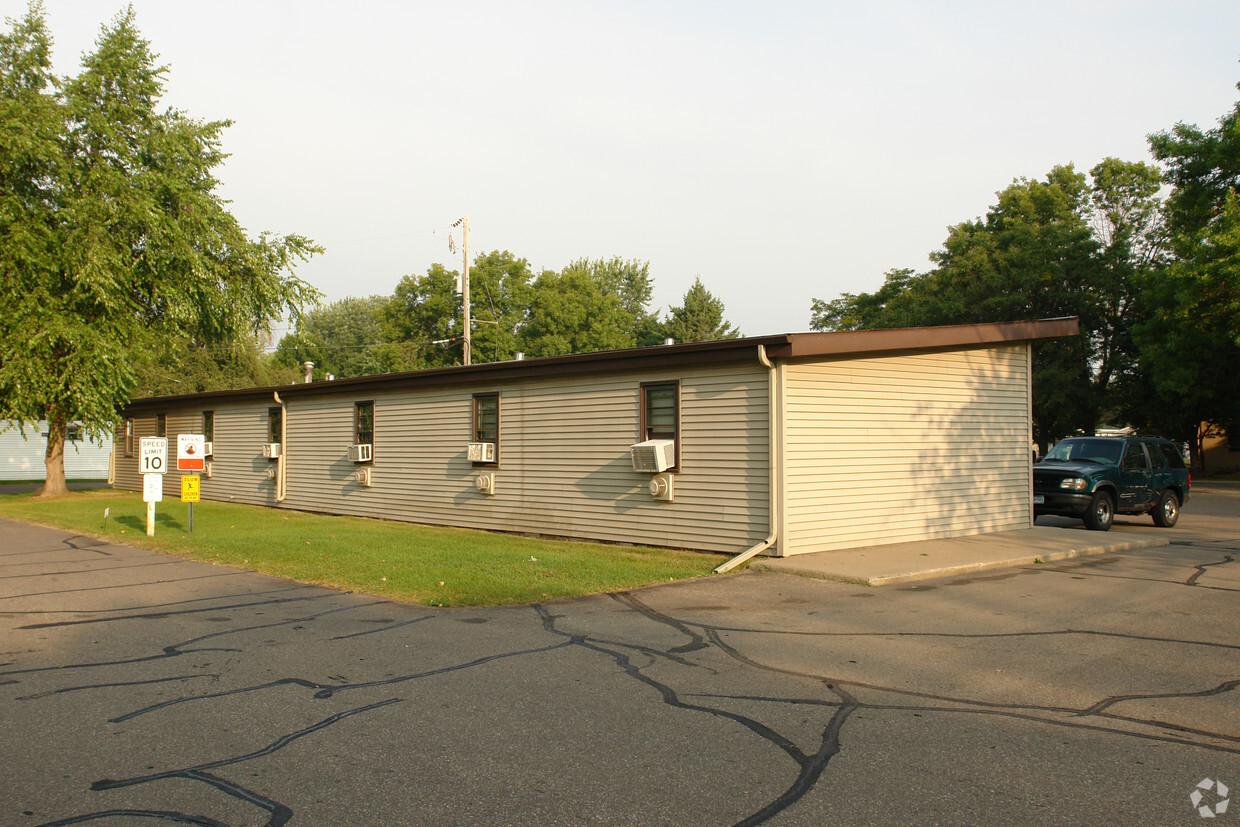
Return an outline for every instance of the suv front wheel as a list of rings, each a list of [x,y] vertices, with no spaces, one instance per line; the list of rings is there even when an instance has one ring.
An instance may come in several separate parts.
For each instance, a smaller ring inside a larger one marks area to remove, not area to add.
[[[1110,495],[1104,491],[1096,491],[1093,496],[1088,508],[1084,515],[1084,523],[1089,530],[1106,531],[1110,529],[1114,518],[1114,504]]]
[[[1179,512],[1179,499],[1173,491],[1167,490],[1162,495],[1152,514],[1155,524],[1160,527],[1168,528],[1174,526],[1178,520]]]

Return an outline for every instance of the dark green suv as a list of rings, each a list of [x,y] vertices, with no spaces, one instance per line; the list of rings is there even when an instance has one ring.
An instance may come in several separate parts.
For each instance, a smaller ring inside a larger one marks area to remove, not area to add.
[[[1088,529],[1104,531],[1110,528],[1116,514],[1150,514],[1159,527],[1171,527],[1177,522],[1180,509],[1189,497],[1192,479],[1179,450],[1171,441],[1157,437],[1138,435],[1123,437],[1077,437],[1061,440],[1033,467],[1034,517],[1046,514],[1083,518]]]

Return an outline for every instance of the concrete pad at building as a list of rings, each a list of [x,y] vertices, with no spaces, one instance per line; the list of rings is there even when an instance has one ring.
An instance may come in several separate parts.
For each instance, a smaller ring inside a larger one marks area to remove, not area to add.
[[[806,554],[783,558],[761,558],[750,565],[752,569],[872,586],[948,577],[988,570],[1034,565],[1079,557],[1169,545],[1168,535],[1144,526],[1117,526],[1109,532],[1093,532],[1077,527],[1037,526],[1033,528],[953,538],[881,545]]]

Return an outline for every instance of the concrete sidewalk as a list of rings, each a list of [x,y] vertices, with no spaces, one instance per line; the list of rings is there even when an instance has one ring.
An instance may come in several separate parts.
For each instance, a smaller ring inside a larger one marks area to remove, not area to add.
[[[751,570],[776,572],[828,580],[874,586],[940,578],[989,570],[1052,562],[1078,557],[1169,545],[1170,539],[1165,532],[1145,526],[1116,526],[1107,532],[1092,532],[1079,527],[1037,526],[1029,529],[944,539],[883,545],[797,555],[789,557],[761,557],[750,563]]]

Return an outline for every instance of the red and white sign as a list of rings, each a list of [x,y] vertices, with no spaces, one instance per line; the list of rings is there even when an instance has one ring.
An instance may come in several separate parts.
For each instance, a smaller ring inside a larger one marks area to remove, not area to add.
[[[177,471],[201,471],[205,469],[205,437],[201,434],[178,434]]]

